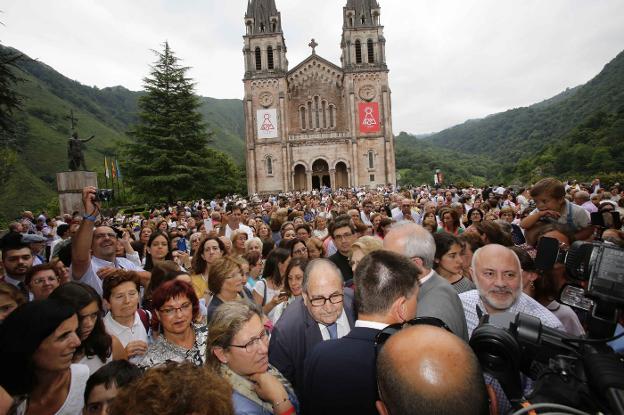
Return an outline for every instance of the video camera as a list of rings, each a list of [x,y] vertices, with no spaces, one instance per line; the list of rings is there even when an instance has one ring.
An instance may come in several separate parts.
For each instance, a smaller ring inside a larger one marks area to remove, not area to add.
[[[561,247],[556,239],[542,237],[538,245],[538,252],[535,262],[539,270],[549,270],[557,263],[564,264],[570,279],[581,286],[565,286],[562,291],[561,300],[571,306],[581,308],[588,312],[588,338],[577,337],[555,329],[543,326],[539,318],[524,314],[501,313],[492,315],[484,315],[471,337],[470,344],[478,358],[484,371],[497,379],[515,409],[520,409],[526,397],[531,403],[556,403],[595,413],[624,414],[624,360],[606,344],[620,336],[613,337],[620,312],[624,306],[624,250],[613,245],[601,242],[576,242],[568,249]],[[536,381],[530,396],[524,396],[521,384],[521,373]]]

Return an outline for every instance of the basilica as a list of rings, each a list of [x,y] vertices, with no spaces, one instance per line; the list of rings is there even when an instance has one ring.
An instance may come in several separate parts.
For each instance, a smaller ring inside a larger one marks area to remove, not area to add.
[[[244,55],[244,108],[246,127],[246,158],[248,190],[250,194],[276,193],[296,190],[307,191],[323,187],[340,188],[359,186],[372,186],[396,183],[394,147],[391,112],[391,99],[385,53],[386,42],[380,20],[380,7],[377,0],[348,0],[342,10],[343,21],[340,65],[333,63],[316,54],[317,43],[313,39],[310,43],[311,55],[290,70],[281,17],[274,0],[250,0],[245,16]]]

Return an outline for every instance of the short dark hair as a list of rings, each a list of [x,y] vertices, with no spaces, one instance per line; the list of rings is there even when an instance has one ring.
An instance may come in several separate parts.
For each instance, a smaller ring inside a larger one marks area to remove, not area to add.
[[[192,286],[184,281],[176,280],[172,280],[164,283],[158,287],[152,296],[152,303],[154,310],[158,310],[168,301],[173,298],[180,296],[185,296],[190,300],[192,304],[193,320],[195,320],[199,314],[199,300]]]
[[[205,272],[207,266],[207,262],[202,256],[205,246],[206,242],[211,240],[216,241],[223,255],[225,255],[226,251],[225,245],[221,239],[216,236],[210,236],[201,240],[200,244],[197,249],[193,257],[192,264],[193,271],[197,274],[201,274]]]
[[[352,233],[356,233],[355,232],[354,226],[353,226],[351,217],[348,215],[339,215],[335,220],[330,226],[330,233],[333,239],[335,231],[340,228],[347,227],[349,228]]]
[[[60,224],[57,228],[56,234],[60,237],[64,237],[63,236],[67,231],[69,231],[70,226],[67,224]]]
[[[2,253],[2,257],[5,258],[9,250],[18,250],[26,248],[30,246],[22,241],[22,235],[17,232],[9,232],[0,239],[0,245]]]
[[[302,258],[292,258],[285,272],[284,278],[284,289],[290,296],[292,293],[288,279],[288,275],[289,275],[293,268],[301,268],[301,270],[305,272],[308,263],[308,259]]]
[[[108,301],[109,301],[113,289],[126,282],[133,282],[136,286],[137,290],[140,290],[139,276],[135,272],[121,269],[117,269],[110,275],[105,278],[102,283],[102,288],[103,292],[102,297]]]
[[[452,246],[457,244],[461,247],[462,243],[460,241],[456,236],[446,232],[438,232],[433,235],[436,246],[434,265],[434,269],[437,269],[439,265],[439,261],[452,247]]]
[[[103,385],[108,389],[114,385],[119,389],[129,384],[133,381],[141,376],[143,372],[140,368],[126,360],[117,360],[108,363],[100,368],[94,373],[91,375],[87,381],[84,393],[84,399],[85,407],[88,403],[90,394],[94,387],[99,385]]]
[[[365,256],[358,265],[354,273],[355,297],[355,305],[358,313],[370,314],[384,314],[396,299],[402,296],[407,297],[413,293],[418,281],[419,270],[414,263],[404,256],[385,250],[376,250]]]

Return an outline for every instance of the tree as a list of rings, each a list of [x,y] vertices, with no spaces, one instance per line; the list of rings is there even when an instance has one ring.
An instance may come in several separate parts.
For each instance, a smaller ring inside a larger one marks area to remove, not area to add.
[[[139,98],[138,123],[130,133],[135,141],[126,146],[127,159],[125,163],[126,176],[135,193],[139,193],[149,200],[166,199],[170,202],[177,200],[189,200],[195,197],[213,193],[215,186],[222,182],[238,176],[236,165],[230,162],[229,157],[206,147],[210,138],[199,112],[200,102],[194,91],[194,85],[191,79],[186,77],[186,73],[189,68],[181,66],[166,41],[163,52],[154,51],[158,57],[149,76],[144,79],[145,94]]]
[[[0,45],[0,134],[4,136],[12,133],[14,129],[14,125],[13,116],[15,111],[21,109],[21,97],[16,91],[15,86],[17,82],[21,81],[15,73],[17,61],[22,58],[21,54]]]

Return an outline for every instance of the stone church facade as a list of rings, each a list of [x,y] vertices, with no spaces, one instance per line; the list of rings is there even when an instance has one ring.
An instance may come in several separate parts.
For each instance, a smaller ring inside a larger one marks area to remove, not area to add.
[[[245,68],[244,83],[244,109],[246,124],[247,175],[249,193],[275,193],[294,190],[307,191],[325,186],[339,188],[396,183],[394,148],[391,118],[391,99],[385,55],[385,40],[380,19],[380,8],[377,0],[348,0],[343,10],[343,24],[341,66],[336,65],[316,54],[314,39],[309,45],[312,49],[311,55],[293,68],[289,70],[280,12],[276,9],[275,0],[250,0],[245,18],[244,55]]]

